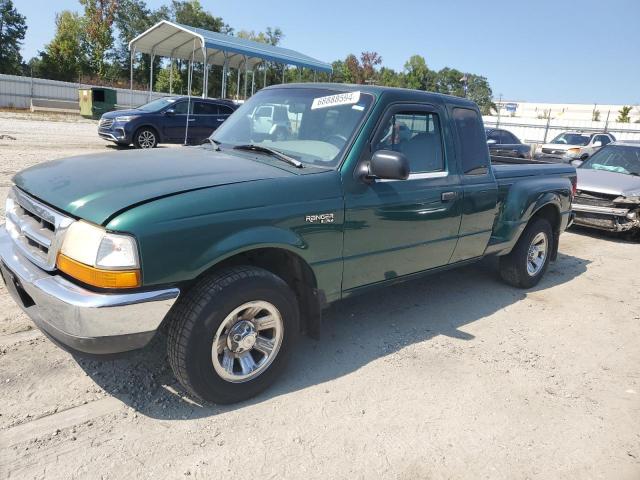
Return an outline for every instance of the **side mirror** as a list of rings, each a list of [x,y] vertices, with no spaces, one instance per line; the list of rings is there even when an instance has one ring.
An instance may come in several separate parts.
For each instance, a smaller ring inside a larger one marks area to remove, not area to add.
[[[497,144],[497,141],[494,139],[488,139],[487,142],[488,146],[489,145]]]
[[[410,169],[409,161],[405,155],[399,152],[388,150],[378,150],[373,155],[370,161],[368,176],[369,178],[405,180],[409,177]]]
[[[165,115],[170,116],[174,115],[175,113],[175,109],[171,108],[164,111]]]
[[[571,165],[577,168],[581,166],[583,163],[583,161],[578,159],[576,159],[571,161]]]
[[[600,147],[602,146],[602,142],[598,140],[599,141],[594,141],[592,145],[594,146],[592,147]]]

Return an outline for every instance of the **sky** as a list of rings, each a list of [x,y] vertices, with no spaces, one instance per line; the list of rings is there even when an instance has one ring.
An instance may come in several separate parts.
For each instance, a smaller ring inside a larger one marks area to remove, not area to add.
[[[446,66],[487,77],[496,98],[521,101],[563,103],[640,104],[640,34],[638,30],[640,15],[640,0],[610,0],[606,2],[591,0],[439,0],[243,0],[200,0],[203,6],[235,29],[262,31],[268,26],[281,28],[285,35],[281,45],[301,52],[326,62],[342,59],[349,53],[376,51],[381,55],[385,66],[401,70],[409,56],[422,54],[431,70]],[[37,54],[54,35],[56,13],[66,9],[80,11],[78,0],[14,0],[14,5],[27,19],[28,31],[21,51],[26,60]],[[170,1],[147,0],[148,6],[155,8]]]

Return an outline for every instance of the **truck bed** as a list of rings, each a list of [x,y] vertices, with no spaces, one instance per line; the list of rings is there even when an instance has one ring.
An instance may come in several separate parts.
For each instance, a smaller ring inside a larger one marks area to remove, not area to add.
[[[552,175],[559,176],[575,176],[575,169],[572,165],[560,163],[554,163],[530,159],[519,159],[504,157],[492,156],[491,159],[494,175],[498,182],[508,179],[523,177]]]

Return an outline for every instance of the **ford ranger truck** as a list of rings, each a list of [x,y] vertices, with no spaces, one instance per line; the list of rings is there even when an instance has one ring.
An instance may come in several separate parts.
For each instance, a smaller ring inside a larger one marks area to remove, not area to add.
[[[160,329],[167,332],[168,359],[175,375],[189,393],[206,401],[228,403],[250,398],[272,384],[283,369],[300,333],[320,334],[322,310],[331,303],[373,289],[480,260],[488,255],[498,256],[501,277],[514,287],[529,288],[537,284],[557,254],[559,237],[570,222],[576,175],[574,166],[558,164],[491,164],[479,108],[469,100],[414,90],[315,83],[271,86],[250,97],[202,146],[173,149],[120,151],[68,158],[36,165],[15,175],[6,203],[6,223],[0,230],[1,275],[13,298],[46,335],[75,352],[110,354],[143,348]],[[291,127],[287,134],[274,136],[254,126],[254,112],[264,106],[279,106],[288,113]]]

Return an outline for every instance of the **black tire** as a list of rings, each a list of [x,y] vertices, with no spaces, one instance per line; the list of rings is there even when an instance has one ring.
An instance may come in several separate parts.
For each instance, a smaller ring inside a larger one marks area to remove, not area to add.
[[[237,402],[253,397],[271,385],[284,369],[299,331],[299,316],[296,295],[282,279],[264,269],[247,266],[227,268],[206,277],[180,298],[170,313],[168,337],[168,356],[170,364],[176,377],[189,393],[203,400],[223,404]],[[277,308],[283,321],[283,335],[280,347],[270,364],[257,376],[241,383],[234,383],[221,377],[213,366],[212,353],[213,342],[217,331],[230,313],[239,306],[252,301],[268,302]]]
[[[507,255],[500,257],[499,268],[500,275],[505,282],[513,286],[520,288],[530,288],[536,286],[547,270],[552,250],[553,240],[553,233],[549,221],[543,218],[537,218],[528,224],[512,251]],[[541,234],[546,237],[546,255],[541,268],[533,274],[529,273],[527,266],[529,262],[529,250],[534,239]]]
[[[157,147],[158,143],[158,135],[156,131],[152,128],[148,127],[140,127],[135,133],[133,137],[133,143],[134,147],[138,149],[145,148],[153,148]]]

